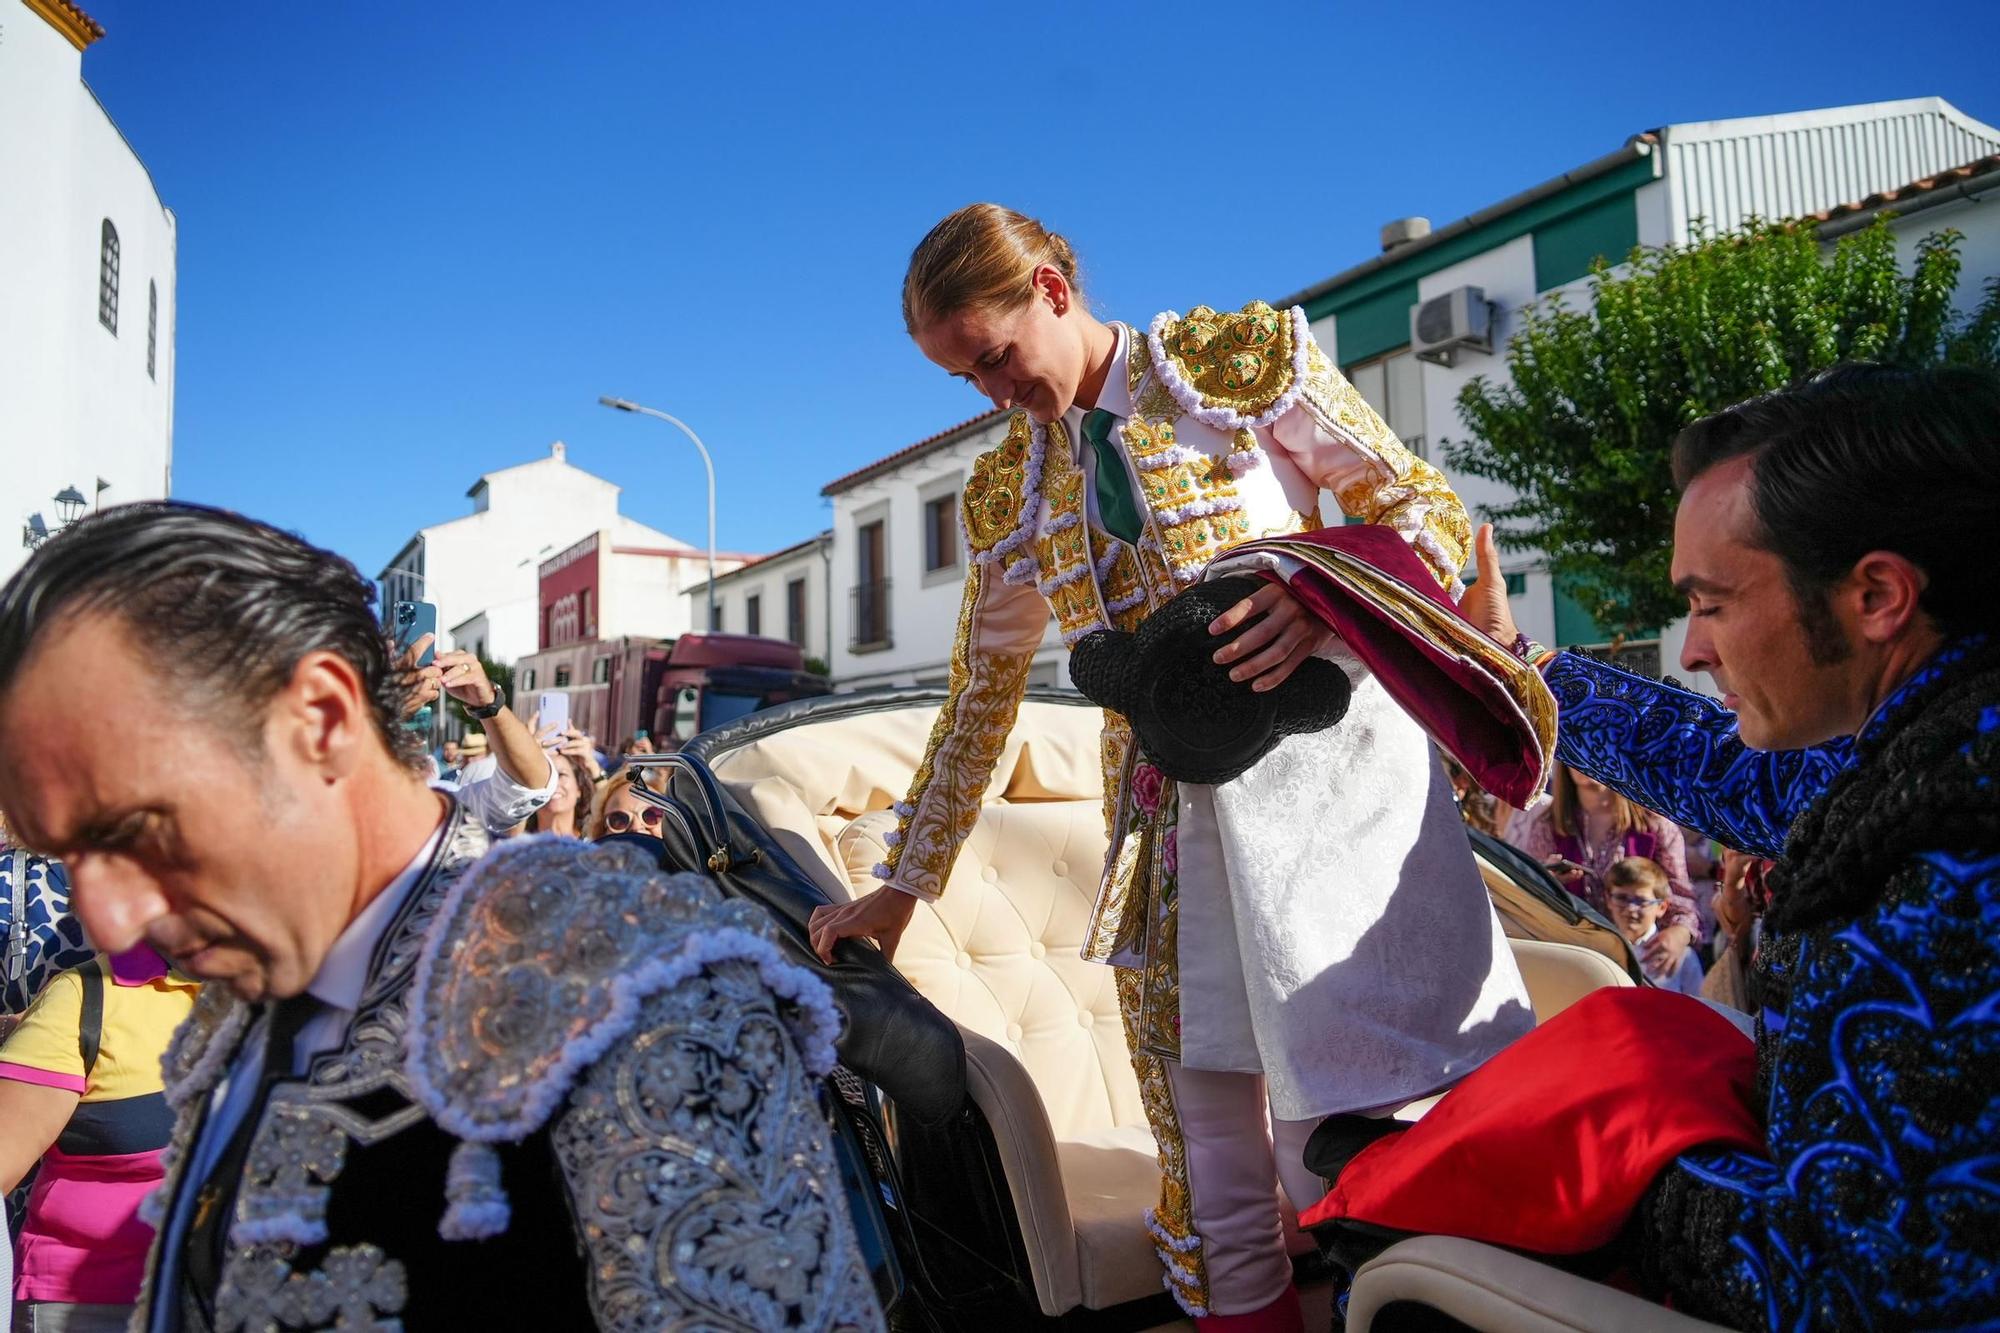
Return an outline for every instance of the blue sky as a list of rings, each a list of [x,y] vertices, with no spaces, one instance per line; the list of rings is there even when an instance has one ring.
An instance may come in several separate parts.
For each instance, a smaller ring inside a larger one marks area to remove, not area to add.
[[[675,431],[597,407],[600,392],[652,402],[689,420],[716,454],[722,547],[771,550],[826,526],[825,481],[979,411],[981,400],[923,360],[902,334],[897,295],[908,250],[934,220],[959,204],[989,197],[1039,215],[1073,240],[1099,312],[1143,320],[1159,309],[1277,298],[1371,255],[1382,221],[1422,213],[1441,225],[1667,124],[1937,93],[1984,121],[2000,121],[1985,3],[1761,5],[1693,0],[1648,12],[1600,4],[1318,3],[710,5],[83,0],[110,34],[86,54],[84,74],[147,164],[180,226],[175,492],[293,527],[375,572],[416,527],[466,513],[465,488],[482,472],[537,458],[560,437],[574,462],[624,485],[626,513],[698,544],[704,527],[700,463]]]

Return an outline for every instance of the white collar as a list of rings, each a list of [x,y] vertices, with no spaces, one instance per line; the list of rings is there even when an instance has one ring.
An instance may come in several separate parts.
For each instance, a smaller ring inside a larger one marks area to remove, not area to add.
[[[369,965],[378,942],[394,920],[401,905],[426,871],[443,837],[448,817],[428,838],[414,859],[353,919],[332,946],[306,990],[328,1008],[352,1012],[358,1008],[368,980]]]
[[[1121,321],[1115,321],[1110,325],[1116,332],[1116,341],[1108,373],[1096,406],[1122,419],[1133,415],[1134,406],[1129,379],[1128,358],[1132,330]],[[1069,436],[1073,456],[1080,460],[1084,445],[1081,421],[1090,409],[1077,402],[1063,417]]]

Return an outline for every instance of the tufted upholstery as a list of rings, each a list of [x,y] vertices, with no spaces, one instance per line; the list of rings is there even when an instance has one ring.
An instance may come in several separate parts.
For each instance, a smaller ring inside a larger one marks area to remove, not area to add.
[[[916,988],[958,1024],[965,1039],[971,1094],[995,1132],[1042,1309],[1052,1316],[1079,1306],[1098,1309],[1160,1292],[1159,1266],[1142,1218],[1159,1193],[1158,1167],[1121,1028],[1112,970],[1077,957],[1106,849],[1098,752],[1100,713],[1089,707],[1030,701],[1001,754],[981,814],[938,901],[919,905],[894,961]],[[892,812],[921,758],[935,710],[903,708],[825,719],[768,736],[720,755],[712,766],[746,808],[836,900],[867,891],[896,821]],[[1516,941],[1517,955],[1542,1019],[1595,985],[1630,983],[1606,958],[1572,946]],[[1400,1113],[1413,1120],[1436,1099],[1427,1098]]]

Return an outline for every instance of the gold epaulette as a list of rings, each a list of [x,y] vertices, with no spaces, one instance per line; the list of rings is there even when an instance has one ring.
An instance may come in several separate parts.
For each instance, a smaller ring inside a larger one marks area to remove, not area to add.
[[[1199,396],[1202,405],[1253,417],[1272,407],[1294,385],[1296,351],[1292,312],[1280,312],[1262,301],[1253,301],[1238,311],[1219,314],[1208,306],[1198,306],[1160,331],[1160,344],[1179,379]]]
[[[967,540],[974,553],[984,555],[1013,533],[1021,521],[1032,427],[1026,412],[1015,412],[1004,441],[976,457],[971,476],[963,491],[963,511]]]

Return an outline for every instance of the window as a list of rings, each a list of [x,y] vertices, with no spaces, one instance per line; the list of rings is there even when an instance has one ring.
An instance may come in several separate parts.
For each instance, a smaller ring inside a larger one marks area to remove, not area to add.
[[[536,671],[532,668],[527,668],[522,670],[518,689],[523,693],[534,690],[536,682]]]
[[[746,597],[746,633],[753,635],[761,635],[761,594],[751,594]]]
[[[585,587],[581,595],[581,634],[583,638],[589,639],[597,637],[593,613],[593,590]]]
[[[118,233],[112,222],[107,218],[102,221],[101,232],[99,319],[102,325],[115,335],[117,331],[119,286],[120,248]]]
[[[554,687],[560,689],[571,685],[571,668],[566,665],[560,665],[555,668],[554,675]]]
[[[710,606],[708,628],[710,632],[721,632],[723,627],[723,618],[721,605],[719,601],[714,603]]]
[[[149,281],[149,300],[147,338],[147,371],[149,378],[156,379],[157,326],[158,322],[158,295],[156,282]]]
[[[1359,393],[1384,420],[1402,443],[1420,457],[1426,456],[1426,438],[1422,380],[1422,363],[1406,348],[1383,357],[1346,368],[1346,375]]]
[[[926,500],[924,507],[925,573],[955,568],[958,563],[961,543],[957,515],[957,495],[947,494]]]
[[[788,641],[797,646],[804,647],[806,643],[807,595],[807,582],[803,577],[789,581],[787,585],[786,636]]]
[[[857,579],[852,595],[852,647],[873,648],[890,646],[889,621],[889,581],[886,575],[886,534],[884,521],[878,520],[860,525],[857,530]]]
[[[611,672],[611,658],[607,656],[599,656],[593,661],[592,680],[594,684],[609,684]]]

